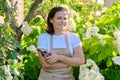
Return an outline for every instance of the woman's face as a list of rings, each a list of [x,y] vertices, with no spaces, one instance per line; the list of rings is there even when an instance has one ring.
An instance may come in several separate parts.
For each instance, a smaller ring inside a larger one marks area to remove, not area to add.
[[[60,11],[56,12],[54,17],[51,19],[50,20],[51,23],[53,24],[54,30],[64,30],[68,22],[68,15],[66,11]]]

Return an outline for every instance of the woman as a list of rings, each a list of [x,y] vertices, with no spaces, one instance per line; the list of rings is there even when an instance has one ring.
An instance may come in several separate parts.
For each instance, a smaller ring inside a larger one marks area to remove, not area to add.
[[[81,42],[79,38],[76,34],[69,32],[66,29],[66,27],[68,23],[68,10],[64,7],[55,7],[51,9],[48,15],[47,22],[47,26],[46,33],[44,33],[39,36],[38,43],[38,49],[41,50],[47,50],[47,53],[45,53],[50,55],[48,55],[42,56],[41,53],[38,53],[39,55],[40,62],[42,66],[41,72],[39,78],[39,80],[75,80],[73,74],[72,69],[71,67],[75,66],[79,66],[84,63],[85,59],[84,58],[84,54],[82,49]]]

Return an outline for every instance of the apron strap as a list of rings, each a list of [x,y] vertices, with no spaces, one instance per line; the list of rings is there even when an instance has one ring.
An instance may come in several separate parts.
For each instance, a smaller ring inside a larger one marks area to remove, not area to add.
[[[69,52],[69,46],[67,34],[65,34],[65,40],[66,44],[66,48]]]
[[[50,35],[50,52],[52,50],[53,46],[53,35]]]

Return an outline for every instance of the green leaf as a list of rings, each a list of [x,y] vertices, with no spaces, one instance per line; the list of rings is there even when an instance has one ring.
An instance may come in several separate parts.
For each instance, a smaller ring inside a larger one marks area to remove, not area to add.
[[[90,51],[90,55],[92,55],[96,53],[99,46],[95,45],[91,47]]]
[[[0,66],[3,66],[5,64],[5,60],[4,57],[0,57]]]
[[[98,61],[100,61],[106,58],[107,57],[112,55],[113,48],[111,47],[113,46],[105,46],[101,52],[102,53],[99,53],[98,57]]]
[[[112,66],[112,62],[109,58],[106,63],[107,67],[108,67]]]
[[[100,53],[99,53],[98,57],[98,61],[101,61],[107,57],[108,56],[104,53],[106,52],[102,52]]]
[[[112,52],[113,56],[117,56],[118,53],[115,51]]]

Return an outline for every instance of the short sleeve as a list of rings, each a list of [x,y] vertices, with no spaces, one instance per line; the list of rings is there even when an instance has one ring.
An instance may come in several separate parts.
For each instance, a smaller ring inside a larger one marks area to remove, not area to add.
[[[38,44],[37,48],[42,48],[46,49],[47,48],[46,43],[46,39],[44,35],[40,35],[38,38]]]
[[[79,35],[74,35],[73,39],[72,43],[73,41],[73,48],[74,48],[81,45],[81,42],[79,37],[77,36]]]

